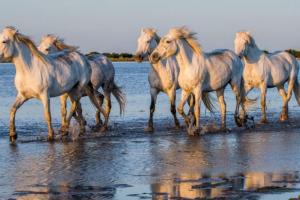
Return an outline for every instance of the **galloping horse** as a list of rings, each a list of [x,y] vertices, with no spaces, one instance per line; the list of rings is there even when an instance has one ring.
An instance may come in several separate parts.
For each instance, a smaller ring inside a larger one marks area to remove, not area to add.
[[[188,134],[194,134],[198,132],[200,128],[200,101],[203,93],[205,92],[216,91],[220,106],[221,112],[221,129],[226,132],[226,106],[224,98],[224,90],[227,84],[230,84],[236,95],[236,101],[235,118],[238,118],[239,112],[239,107],[242,98],[241,93],[243,65],[238,56],[233,52],[229,50],[219,50],[209,53],[203,53],[201,48],[194,36],[187,28],[184,27],[171,29],[167,35],[162,38],[158,46],[151,54],[150,59],[152,63],[157,63],[160,59],[170,58],[178,63],[180,70],[178,80],[179,84],[182,89],[182,96],[178,108],[178,112],[185,118],[189,117],[184,113],[183,108],[190,94],[192,94],[195,98],[195,108],[196,126],[195,128],[191,122],[188,129]],[[236,120],[237,125],[241,125]]]
[[[91,77],[91,82],[93,87],[95,91],[98,95],[98,103],[102,104],[103,100],[103,96],[98,92],[98,88],[102,87],[104,94],[104,98],[106,102],[106,106],[104,115],[105,119],[104,125],[102,127],[102,121],[100,115],[100,111],[101,110],[97,109],[96,114],[96,120],[97,126],[101,126],[101,131],[105,131],[107,128],[109,116],[111,108],[111,93],[114,95],[118,102],[120,107],[120,114],[124,113],[126,99],[124,94],[114,81],[115,72],[114,67],[112,63],[108,58],[103,55],[99,53],[93,52],[94,53],[87,54],[86,57],[90,65],[92,70]],[[79,48],[65,44],[63,40],[53,35],[48,35],[43,37],[40,44],[38,48],[42,52],[47,55],[57,54],[62,51],[78,51]],[[64,98],[61,103],[62,109],[62,117],[65,117],[66,104],[67,98]]]
[[[170,102],[170,110],[173,116],[176,129],[180,127],[179,122],[176,116],[176,109],[175,105],[176,97],[176,90],[179,89],[178,81],[179,67],[176,61],[171,59],[165,59],[152,64],[148,76],[148,80],[150,87],[151,102],[150,109],[150,115],[146,131],[153,131],[153,116],[155,109],[156,99],[159,92],[163,92],[167,94],[169,98]],[[160,38],[157,34],[155,29],[151,28],[143,28],[140,35],[138,39],[138,45],[135,56],[135,60],[138,62],[141,62],[149,57],[150,55],[157,46],[160,40]],[[212,112],[212,105],[208,98],[208,94],[206,92],[203,96],[203,100],[207,108]]]
[[[42,103],[44,108],[45,116],[48,126],[48,140],[54,140],[54,133],[51,122],[50,103],[50,97],[60,96],[66,93],[70,96],[72,103],[71,110],[65,122],[64,126],[68,126],[72,116],[76,109],[83,90],[90,96],[88,97],[95,99],[92,90],[89,86],[91,71],[90,65],[86,59],[78,54],[71,53],[67,56],[72,57],[72,62],[68,62],[63,59],[55,59],[45,56],[38,50],[33,42],[26,36],[21,34],[14,27],[6,27],[0,35],[0,60],[12,61],[16,68],[15,85],[18,93],[15,102],[11,108],[9,133],[11,142],[15,142],[17,138],[15,127],[15,115],[17,110],[29,99],[34,98],[39,99]]]
[[[235,40],[235,53],[242,57],[245,63],[245,67],[243,75],[245,91],[245,95],[255,87],[260,89],[261,93],[261,106],[262,116],[261,123],[267,123],[266,112],[266,96],[267,88],[277,87],[278,91],[282,98],[283,104],[282,111],[280,116],[280,120],[284,121],[288,119],[288,103],[292,95],[293,90],[298,103],[300,106],[299,85],[297,77],[299,67],[296,58],[290,54],[286,52],[281,51],[273,53],[266,53],[259,49],[256,44],[252,36],[247,32],[237,32]],[[285,92],[284,85],[288,81],[288,88],[287,93]]]

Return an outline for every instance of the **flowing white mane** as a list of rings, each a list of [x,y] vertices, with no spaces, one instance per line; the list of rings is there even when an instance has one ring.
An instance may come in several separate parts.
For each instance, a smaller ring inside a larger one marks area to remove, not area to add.
[[[144,32],[149,35],[151,35],[149,36],[155,39],[158,44],[160,40],[160,38],[157,34],[155,29],[153,28],[143,28],[143,32]]]
[[[59,37],[52,34],[49,34],[45,36],[42,39],[42,41],[46,40],[50,40],[50,41],[57,49],[59,51],[67,50],[72,51],[78,51],[79,49],[79,47],[70,45],[67,45],[64,41],[64,39],[60,38]]]
[[[31,54],[35,56],[43,62],[46,63],[46,61],[42,54],[39,51],[34,43],[29,37],[24,35],[20,33],[18,33],[17,29],[11,26],[7,27],[3,30],[4,35],[5,34],[12,34],[13,32],[13,40],[19,43],[21,43],[28,47],[29,51],[30,49]]]
[[[184,27],[180,27],[178,28],[174,28],[170,29],[169,33],[167,34],[170,35],[172,38],[177,39],[182,39],[186,41],[188,43],[195,53],[202,55],[202,50],[200,44],[198,42],[196,36],[195,38],[196,33],[190,31],[188,28]]]
[[[246,41],[248,45],[252,46],[256,46],[255,40],[253,38],[250,33],[251,32],[245,31],[240,31],[236,33],[236,37],[239,39],[244,40]]]

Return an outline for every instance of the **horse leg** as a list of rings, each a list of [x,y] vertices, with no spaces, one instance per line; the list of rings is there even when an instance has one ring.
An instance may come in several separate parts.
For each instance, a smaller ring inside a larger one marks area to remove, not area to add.
[[[15,128],[15,116],[18,109],[22,106],[24,102],[28,100],[28,99],[22,96],[23,95],[18,95],[12,107],[11,108],[10,112],[9,129],[9,138],[11,143],[14,143],[17,138],[17,136]]]
[[[188,92],[184,90],[182,90],[181,97],[181,99],[178,105],[178,106],[177,110],[180,115],[182,115],[182,117],[183,117],[187,127],[189,127],[190,121],[189,117],[186,115],[183,109],[186,102],[189,96],[190,92]]]
[[[195,98],[193,94],[192,94],[188,97],[188,101],[187,99],[189,107],[189,113],[188,114],[192,116],[194,116],[194,110],[195,102]]]
[[[283,104],[282,111],[280,117],[280,121],[286,121],[288,118],[288,102],[287,95],[284,89],[284,85],[279,85],[281,86],[277,86],[278,91],[282,98]]]
[[[91,102],[97,109],[97,111],[98,111],[103,114],[103,115],[106,119],[107,114],[103,108],[102,107],[102,101],[103,103],[102,98],[99,102],[99,94],[101,93],[99,93],[93,89],[93,88],[89,83],[84,89],[85,92],[89,98]],[[97,115],[100,116],[100,115],[101,114]],[[100,117],[99,118],[100,120]]]
[[[107,131],[108,127],[108,122],[111,109],[111,95],[109,91],[104,91],[104,98],[106,103],[105,106],[105,116],[104,116],[105,118],[104,125],[102,126],[100,131],[102,132]]]
[[[170,101],[170,110],[173,116],[176,129],[179,129],[180,128],[180,124],[177,118],[176,113],[176,107],[175,105],[176,101],[175,103],[176,99],[176,88],[172,88],[169,92],[168,90],[168,94]]]
[[[190,123],[189,130],[189,134],[192,135],[199,134],[200,132],[200,119],[201,107],[200,102],[201,104],[201,99],[202,95],[199,89],[200,88],[196,88],[193,93],[195,95],[193,95],[195,99],[194,100],[194,108],[195,122],[195,130],[192,129],[192,128],[194,125],[193,123]]]
[[[150,88],[151,101],[150,108],[150,112],[149,116],[148,125],[146,129],[144,130],[148,132],[152,132],[154,131],[153,120],[153,116],[155,111],[155,107],[157,98],[157,96],[159,93],[159,91],[155,88]]]
[[[244,123],[240,120],[239,115],[239,108],[241,104],[243,104],[242,100],[241,99],[241,93],[240,86],[237,84],[231,83],[231,87],[236,96],[236,104],[234,116],[235,122],[238,127],[241,127],[243,124]],[[243,105],[242,106],[243,108]]]
[[[40,99],[42,102],[44,109],[45,120],[46,120],[48,127],[48,139],[49,141],[53,141],[54,139],[54,132],[52,127],[52,123],[50,107],[50,99],[48,95],[49,94],[42,94],[44,95],[40,96]]]
[[[243,86],[245,87],[243,88],[241,88],[241,104],[242,112],[240,116],[241,119],[244,123],[246,120],[246,113],[247,113],[245,104],[247,101],[246,96],[247,98],[248,93],[253,89],[253,86],[247,84]]]
[[[217,90],[216,92],[220,107],[221,113],[221,130],[225,132],[227,131],[226,126],[226,103],[224,99],[224,88]]]
[[[97,109],[95,117],[96,117],[96,127],[101,127],[103,123],[101,117],[100,113],[101,115],[101,113],[99,109]],[[96,91],[97,97],[97,101],[100,106],[104,105],[103,104],[103,101],[104,97],[100,92]]]
[[[71,108],[66,120],[67,127],[68,129],[72,118],[74,115],[74,114],[78,108],[79,98],[77,98],[74,96],[73,95],[69,95],[71,102]],[[80,120],[81,124],[80,122],[81,129],[83,125],[82,121],[84,120]],[[80,115],[79,116],[80,118]]]
[[[266,111],[266,98],[267,88],[266,83],[262,83],[260,86],[261,94],[261,108],[262,114],[261,123],[265,124],[266,122],[267,124]]]
[[[68,94],[65,94],[60,97],[61,107],[61,126],[60,131],[65,132],[68,128],[67,121],[66,123],[67,111],[67,102]]]
[[[76,117],[76,121],[80,124],[80,134],[85,133],[86,129],[85,131],[85,127],[87,123],[83,116],[82,112],[82,108],[81,104],[79,100],[77,100],[77,102],[76,113],[74,112],[73,116],[76,116],[75,119]],[[77,115],[76,114],[77,113]]]
[[[281,121],[284,121],[288,119],[288,102],[290,101],[292,94],[293,89],[296,81],[298,79],[295,77],[291,77],[289,80],[288,86],[288,90],[286,96],[286,100],[282,103],[284,103],[282,112],[280,118]],[[282,89],[285,94],[285,92],[284,87],[282,85]]]

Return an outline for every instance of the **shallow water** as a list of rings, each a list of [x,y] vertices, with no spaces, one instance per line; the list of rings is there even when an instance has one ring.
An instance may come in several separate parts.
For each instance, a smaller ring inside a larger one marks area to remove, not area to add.
[[[254,130],[247,130],[236,128],[231,117],[234,105],[234,98],[228,87],[226,91],[226,98],[229,112],[228,125],[233,131],[227,134],[219,133],[209,134],[199,137],[187,137],[184,130],[174,130],[167,97],[163,95],[159,95],[155,116],[156,133],[147,135],[143,130],[147,122],[149,102],[147,75],[149,64],[125,63],[115,63],[117,84],[122,86],[127,95],[127,106],[125,116],[119,117],[118,108],[114,100],[112,115],[110,123],[110,131],[105,135],[88,131],[87,135],[78,139],[71,138],[63,142],[48,143],[43,140],[47,134],[47,129],[43,119],[42,105],[35,99],[24,104],[17,114],[17,130],[20,136],[16,146],[9,145],[7,134],[8,114],[16,92],[13,85],[14,70],[13,66],[8,64],[0,65],[0,171],[0,199],[137,199],[170,199],[206,197],[215,198],[224,196],[230,199],[285,199],[298,196],[300,187],[300,179],[299,175],[300,165],[300,122],[298,118],[300,111],[293,97],[290,104],[291,120],[286,123],[279,123],[278,119],[281,106],[281,99],[274,88],[268,91],[267,101],[270,124],[266,125],[257,125]],[[203,123],[213,126],[218,125],[219,114],[209,114],[202,108]],[[94,110],[88,100],[84,98],[83,102],[85,115],[90,125],[94,124]],[[53,98],[51,108],[55,128],[59,128],[59,105],[58,98]],[[251,114],[257,122],[260,116],[257,105],[252,108]],[[254,91],[250,96],[254,97],[259,94]]]

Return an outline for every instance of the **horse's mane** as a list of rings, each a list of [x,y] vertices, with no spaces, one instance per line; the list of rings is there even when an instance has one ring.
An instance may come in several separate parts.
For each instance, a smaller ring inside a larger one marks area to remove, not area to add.
[[[236,36],[239,38],[243,38],[241,39],[247,40],[245,41],[249,44],[248,45],[252,46],[256,46],[256,44],[254,39],[250,33],[251,32],[245,31],[240,31],[236,33]]]
[[[91,52],[88,53],[84,55],[89,58],[93,58],[95,56],[102,55],[98,52],[95,51]]]
[[[200,55],[202,55],[202,50],[200,44],[198,42],[196,37],[195,36],[196,33],[190,31],[188,28],[184,27],[180,27],[178,28],[174,28],[170,29],[169,34],[176,39],[182,39],[186,41],[193,50],[195,52]]]
[[[157,35],[156,30],[152,28],[144,28],[143,31],[148,34],[156,40],[157,44],[159,43],[161,38]]]
[[[46,61],[45,59],[39,51],[34,43],[29,37],[17,32],[17,29],[13,27],[10,26],[5,28],[5,29],[11,31],[15,31],[14,38],[15,41],[22,43],[28,47],[31,53],[43,62],[46,63]]]
[[[74,51],[78,51],[79,49],[79,47],[70,45],[67,45],[64,41],[64,39],[57,37],[56,37],[52,35],[47,35],[50,37],[55,37],[54,41],[53,39],[53,44],[59,51],[68,50],[72,52]]]
[[[84,55],[90,60],[95,60],[100,58],[104,58],[105,56],[102,54],[98,52],[95,51],[91,52],[90,52]]]

